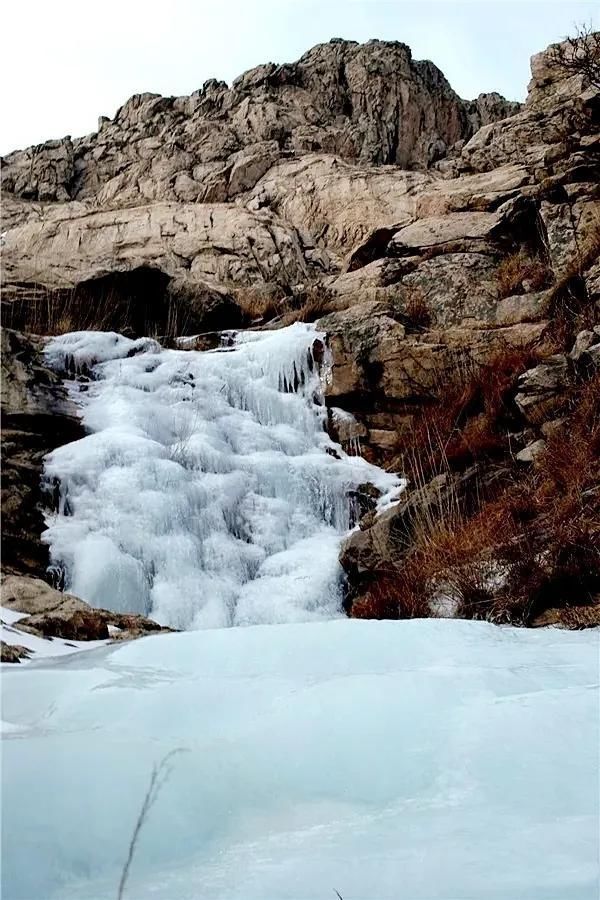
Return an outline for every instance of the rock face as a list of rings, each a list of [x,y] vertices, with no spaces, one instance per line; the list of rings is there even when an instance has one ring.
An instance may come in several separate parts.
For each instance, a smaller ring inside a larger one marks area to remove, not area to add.
[[[576,78],[559,78],[541,56],[534,59],[529,99],[522,109],[491,93],[467,104],[455,95],[435,65],[413,61],[406,45],[374,41],[364,45],[335,41],[312,49],[294,65],[260,67],[241,76],[230,89],[212,80],[191,97],[167,98],[146,94],[132,97],[111,120],[102,119],[98,133],[76,140],[55,141],[9,155],[3,161],[3,281],[26,292],[32,284],[51,290],[72,288],[121,297],[123,306],[139,305],[142,292],[156,312],[127,324],[136,332],[148,321],[159,334],[175,321],[178,334],[239,326],[244,321],[234,304],[249,288],[294,307],[309,286],[325,292],[340,306],[399,297],[403,285],[425,296],[437,325],[456,324],[466,318],[490,321],[497,306],[496,271],[505,256],[522,248],[551,264],[550,280],[569,264],[595,220],[592,185],[598,186],[593,136],[594,94]],[[3,321],[20,329],[30,325],[7,291]],[[528,314],[511,309],[498,308],[498,322]],[[108,324],[123,330],[121,316]]]
[[[4,187],[18,196],[35,201],[98,198],[101,204],[113,199],[130,204],[156,200],[223,202],[251,189],[279,159],[317,151],[371,164],[389,164],[409,168],[425,168],[458,141],[468,139],[480,126],[516,111],[518,104],[510,103],[496,94],[482,95],[474,102],[462,102],[433,63],[413,61],[409,46],[396,42],[369,41],[365,44],[336,40],[312,48],[296,63],[277,66],[271,63],[250,70],[235,80],[231,88],[212,79],[189,97],[165,97],[149,93],[132,96],[111,119],[101,117],[98,133],[73,141],[68,137],[7,156]]]
[[[372,41],[364,45],[336,40],[312,49],[293,65],[263,65],[240,76],[230,88],[213,80],[189,97],[167,98],[151,94],[135,95],[111,119],[101,118],[98,133],[76,140],[67,138],[12,153],[3,160],[4,220],[6,225],[3,278],[7,283],[69,288],[96,279],[149,267],[167,276],[170,297],[186,302],[192,296],[201,312],[206,294],[258,286],[289,298],[326,273],[338,271],[347,252],[384,218],[408,223],[414,215],[413,187],[431,180],[403,169],[425,169],[458,142],[467,140],[480,125],[518,108],[493,94],[469,103],[459,98],[433,63],[414,61],[406,44]],[[239,326],[231,310],[208,325],[199,314],[188,318],[178,331]],[[5,316],[5,321],[20,328],[22,321]]]

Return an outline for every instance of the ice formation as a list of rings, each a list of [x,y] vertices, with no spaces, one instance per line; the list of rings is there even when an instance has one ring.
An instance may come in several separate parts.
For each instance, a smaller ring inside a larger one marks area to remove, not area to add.
[[[590,900],[598,895],[598,632],[529,631],[454,620],[379,622],[337,619],[329,622],[201,631],[162,636],[3,670],[2,716],[7,723],[3,755],[3,900],[113,900],[153,764],[181,747],[141,833],[123,900],[335,900],[335,889],[346,900]]]
[[[388,499],[401,489],[400,481],[333,444],[325,431],[320,378],[312,347],[323,337],[310,325],[298,323],[279,331],[239,333],[230,348],[204,352],[164,349],[150,339],[131,340],[113,333],[77,332],[53,339],[46,348],[47,360],[59,370],[93,375],[90,381],[73,380],[72,390],[90,434],[53,452],[47,460],[46,477],[60,482],[59,511],[49,518],[46,535],[54,565],[65,573],[64,587],[94,605],[147,614],[164,624],[183,629],[303,621],[334,616],[340,611],[339,543],[350,524],[348,492],[366,480],[376,483]]]

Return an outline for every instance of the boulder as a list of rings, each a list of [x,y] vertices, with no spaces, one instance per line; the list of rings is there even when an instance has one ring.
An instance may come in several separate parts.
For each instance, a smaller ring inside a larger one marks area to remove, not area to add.
[[[228,194],[230,198],[240,193],[251,190],[279,158],[279,147],[276,141],[263,141],[248,146],[233,156],[233,164],[229,175]]]
[[[500,299],[495,307],[495,321],[500,326],[512,325],[527,322],[537,322],[548,318],[550,312],[551,294],[550,290],[510,296]]]
[[[16,625],[17,629],[40,637],[82,641],[115,639],[126,640],[143,636],[147,634],[172,631],[141,615],[115,613],[102,609],[93,608],[75,596],[58,591],[39,578],[9,575],[2,579],[2,605],[11,610],[27,614]]]
[[[573,347],[568,356],[575,362],[579,362],[584,356],[588,354],[591,348],[595,345],[600,343],[600,334],[588,329],[578,333]]]
[[[442,216],[428,217],[419,219],[415,222],[397,231],[392,238],[387,251],[392,255],[409,254],[415,250],[451,243],[460,242],[475,245],[491,240],[504,218],[500,212],[449,212]]]
[[[537,366],[524,372],[518,379],[518,391],[515,397],[515,402],[526,420],[531,424],[538,425],[551,418],[560,408],[563,402],[563,394],[567,384],[569,375],[568,361],[565,354],[556,354],[547,358]]]
[[[2,640],[0,643],[0,662],[5,663],[19,663],[23,659],[28,659],[32,652],[25,647],[14,644],[9,644]]]
[[[524,448],[516,454],[516,459],[519,463],[530,464],[535,464],[538,457],[545,451],[547,446],[546,441],[542,439],[539,439],[530,443]]]
[[[445,473],[436,476],[422,486],[408,487],[397,503],[376,516],[367,516],[360,525],[359,529],[351,533],[342,546],[340,559],[350,584],[350,594],[360,591],[361,586],[377,574],[401,566],[404,553],[411,547],[416,530],[423,529],[458,502],[465,502],[465,509],[470,501],[466,498],[472,493],[476,494],[475,484],[481,473],[477,467],[472,467],[458,477]]]

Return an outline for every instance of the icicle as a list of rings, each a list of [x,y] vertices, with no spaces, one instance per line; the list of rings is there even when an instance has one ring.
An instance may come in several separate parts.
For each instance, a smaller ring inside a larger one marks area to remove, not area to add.
[[[95,605],[150,614],[163,623],[182,628],[297,621],[333,616],[340,610],[339,544],[351,521],[349,494],[360,482],[373,481],[385,492],[398,487],[399,481],[361,460],[359,438],[350,441],[349,456],[333,444],[323,428],[327,414],[322,391],[323,366],[328,364],[324,338],[311,325],[300,323],[273,332],[241,332],[229,336],[231,352],[166,350],[147,338],[135,342],[116,334],[78,333],[55,338],[46,349],[47,358],[59,369],[70,356],[78,370],[89,365],[93,379],[77,399],[90,435],[51,453],[46,462],[47,477],[61,482],[57,513],[48,517],[47,540],[53,565],[65,570],[64,587]]]

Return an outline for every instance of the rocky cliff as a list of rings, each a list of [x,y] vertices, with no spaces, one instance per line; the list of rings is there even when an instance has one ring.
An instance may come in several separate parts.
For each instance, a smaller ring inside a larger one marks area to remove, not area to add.
[[[213,80],[189,97],[168,98],[147,94],[133,96],[111,119],[101,118],[98,133],[73,141],[67,138],[13,153],[3,159],[4,218],[8,227],[4,255],[4,278],[12,282],[67,288],[105,276],[147,268],[165,274],[170,298],[180,299],[188,311],[184,324],[190,332],[202,326],[202,311],[208,300],[252,285],[268,294],[294,296],[325,273],[340,271],[346,253],[379,223],[409,221],[415,214],[414,191],[433,179],[419,173],[466,141],[482,125],[518,109],[497,95],[483,95],[473,102],[461,101],[433,63],[414,61],[406,44],[372,41],[364,45],[336,40],[312,49],[293,65],[265,65],[241,75],[230,88]],[[160,306],[166,286],[159,282],[152,286]],[[220,323],[230,324],[231,307],[226,305]],[[126,289],[136,289],[132,276]]]
[[[350,581],[348,605],[362,615],[425,614],[441,595],[461,614],[529,623],[549,609],[592,602],[600,587],[597,449],[600,272],[599,89],[582,75],[559,66],[553,48],[534,57],[528,96],[523,108],[490,94],[470,103],[460,100],[434,65],[413,61],[406,45],[373,41],[365,45],[334,41],[315,48],[293,65],[260,67],[240,77],[231,87],[212,81],[190,97],[135,96],[88,138],[50,142],[3,159],[4,320],[31,330],[67,329],[78,324],[180,333],[315,318],[327,333],[333,362],[326,396],[334,436],[381,464],[408,473],[413,487],[404,504],[376,523],[368,515],[343,554]],[[472,580],[442,591],[467,559],[476,563]],[[521,557],[535,577],[527,585],[510,553],[527,546]],[[408,558],[424,577],[407,584]],[[426,542],[441,547],[435,559],[424,559]],[[567,461],[575,466],[569,485],[563,484]],[[506,593],[519,602],[507,611]],[[462,541],[461,559],[449,552]]]

